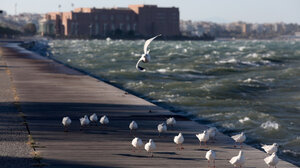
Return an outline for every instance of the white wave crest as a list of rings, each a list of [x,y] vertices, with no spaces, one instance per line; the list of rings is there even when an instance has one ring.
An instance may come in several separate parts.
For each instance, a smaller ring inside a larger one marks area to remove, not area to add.
[[[161,73],[166,73],[167,71],[167,69],[158,69],[157,71]]]
[[[279,124],[274,121],[275,122],[270,121],[266,121],[268,122],[262,123],[260,127],[264,129],[273,129],[278,130],[279,128]]]
[[[245,51],[243,50],[247,47],[244,46],[242,46],[238,48],[240,52],[241,51]]]
[[[243,124],[244,123],[251,120],[249,117],[244,117],[243,119],[239,119],[239,122]]]
[[[249,83],[254,82],[258,83],[260,81],[253,79],[249,78],[243,81],[245,83]]]
[[[232,58],[228,60],[221,60],[216,62],[217,64],[221,64],[232,63],[237,63],[238,61],[234,58]]]
[[[247,55],[246,58],[258,58],[260,56],[256,53],[251,53]]]

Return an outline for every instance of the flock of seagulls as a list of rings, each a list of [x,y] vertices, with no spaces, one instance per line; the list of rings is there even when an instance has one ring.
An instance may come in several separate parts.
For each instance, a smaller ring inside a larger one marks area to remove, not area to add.
[[[262,148],[268,155],[264,160],[266,164],[270,167],[275,167],[279,161],[278,157],[277,157],[276,153],[278,149],[278,144],[275,143],[271,145],[263,145]],[[135,137],[131,142],[133,149],[133,153],[136,150],[142,150],[143,147],[153,158],[153,153],[156,149],[156,145],[152,138],[144,145],[142,139],[138,138],[139,137]],[[97,114],[93,113],[88,119],[88,115],[84,115],[84,117],[80,118],[80,131],[84,127],[88,126],[91,122],[97,124],[98,120],[103,126],[109,124],[109,120],[107,116],[102,116],[99,121]],[[208,128],[201,133],[195,135],[198,139],[201,146],[203,142],[206,148],[208,141],[214,142],[216,140],[216,136],[217,128],[213,127]],[[146,69],[140,66],[139,67],[140,62],[147,63],[151,60],[150,54],[150,48],[148,51],[148,47],[153,40],[162,35],[158,35],[154,37],[147,40],[144,45],[144,53],[138,61],[136,65],[136,69],[142,72],[146,71]],[[161,134],[167,132],[167,127],[173,127],[176,125],[176,121],[174,117],[170,117],[164,122],[157,125],[158,135],[161,136]],[[240,150],[237,156],[232,157],[229,161],[234,167],[238,167],[242,168],[246,160],[244,156],[244,151]],[[216,153],[213,149],[206,152],[205,158],[206,158],[208,162],[208,167],[215,167]],[[235,135],[231,137],[235,142],[234,148],[238,142],[240,145],[241,150],[243,148],[242,143],[246,140],[246,136],[243,131],[242,133]],[[184,138],[181,132],[176,136],[175,136],[173,140],[177,147],[177,150],[181,150],[185,148],[183,148]],[[72,122],[69,117],[63,117],[62,122],[64,127],[64,131],[68,132],[68,129]],[[131,134],[139,128],[136,121],[132,121],[129,125],[130,133]],[[212,162],[212,166],[210,165]]]
[[[268,156],[264,160],[266,164],[270,167],[275,167],[279,161],[278,157],[276,155],[278,148],[278,144],[275,143],[271,145],[263,145],[262,148]],[[134,152],[137,150],[141,150],[144,148],[153,158],[153,153],[156,149],[156,145],[153,139],[149,139],[149,141],[144,145],[143,141],[138,137],[134,137],[131,143],[132,147],[133,147],[132,151]],[[109,118],[105,115],[100,118],[94,113],[89,117],[86,115],[80,119],[80,130],[85,127],[93,123],[97,124],[98,121],[103,125],[109,124]],[[210,129],[205,130],[201,133],[197,134],[196,135],[200,143],[200,148],[202,141],[205,145],[206,148],[208,141],[214,142],[216,139],[217,128],[213,127],[208,128]],[[157,130],[160,138],[162,132],[163,133],[167,132],[167,126],[173,127],[176,125],[176,121],[174,117],[170,117],[164,122],[157,125]],[[237,156],[232,157],[229,161],[230,164],[234,165],[234,167],[242,167],[246,160],[244,156],[244,151],[240,150]],[[213,149],[206,152],[205,158],[206,158],[208,162],[208,167],[212,167],[215,168],[216,153]],[[173,140],[176,145],[176,150],[183,150],[184,137],[181,132],[175,136]],[[246,136],[242,131],[242,133],[235,135],[231,137],[235,142],[240,144],[242,150],[242,143],[246,140]],[[64,127],[64,131],[68,132],[68,129],[72,122],[69,117],[63,117],[62,122]],[[139,128],[136,121],[131,121],[129,125],[130,135]]]

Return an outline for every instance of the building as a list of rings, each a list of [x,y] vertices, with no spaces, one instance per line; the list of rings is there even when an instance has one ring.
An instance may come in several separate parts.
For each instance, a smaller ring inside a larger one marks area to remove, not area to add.
[[[55,35],[55,22],[52,20],[44,18],[45,19],[40,20],[39,25],[39,31],[37,32],[41,33],[42,36],[49,35]]]
[[[54,22],[55,26],[55,30],[53,35],[59,36],[76,37],[100,37],[126,35],[130,35],[151,36],[159,34],[163,34],[165,36],[176,36],[180,35],[179,24],[179,9],[174,7],[170,8],[161,8],[154,5],[129,5],[129,8],[112,8],[108,9],[104,8],[100,9],[94,8],[77,8],[70,12],[55,12],[47,13],[41,25],[43,27],[48,27],[42,25],[52,23]],[[48,33],[42,32],[40,33],[46,34]]]

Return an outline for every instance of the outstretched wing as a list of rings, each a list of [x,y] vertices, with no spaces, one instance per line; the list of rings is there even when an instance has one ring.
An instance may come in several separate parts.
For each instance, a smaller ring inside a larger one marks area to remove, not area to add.
[[[142,60],[142,56],[138,61],[136,65],[136,69],[142,72],[146,71],[145,70],[145,68],[139,66],[139,64]]]
[[[144,54],[149,54],[147,52],[147,48],[152,41],[159,36],[161,36],[161,34],[160,34],[156,36],[147,40],[144,45]]]

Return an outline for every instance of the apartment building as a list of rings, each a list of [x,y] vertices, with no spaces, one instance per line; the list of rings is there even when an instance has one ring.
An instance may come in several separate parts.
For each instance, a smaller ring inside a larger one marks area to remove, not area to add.
[[[180,35],[179,24],[179,9],[174,7],[168,8],[161,8],[154,5],[129,5],[129,8],[109,8],[111,9],[103,8],[100,9],[96,8],[77,8],[70,12],[52,12],[46,14],[42,24],[55,23],[55,35],[59,36],[76,37],[103,37],[115,35],[129,35],[152,36],[158,34],[162,34],[165,36],[176,36]],[[49,32],[41,32],[44,34],[49,34]]]

